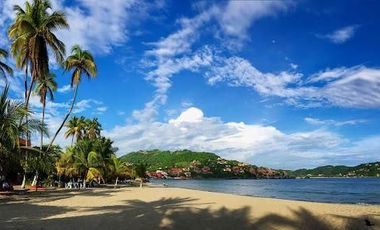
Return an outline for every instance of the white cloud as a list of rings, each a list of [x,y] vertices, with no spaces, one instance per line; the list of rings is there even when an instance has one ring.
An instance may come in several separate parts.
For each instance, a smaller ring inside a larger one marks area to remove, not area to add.
[[[290,67],[295,70],[298,68],[298,65],[294,63],[290,63]]]
[[[316,106],[329,105],[350,108],[380,108],[380,69],[363,66],[357,66],[349,68],[343,67],[332,69],[328,69],[312,75],[304,80],[303,74],[295,72],[264,73],[255,68],[248,60],[238,57],[220,58],[218,63],[213,63],[213,67],[205,75],[210,85],[213,85],[221,82],[225,82],[231,86],[241,86],[253,88],[255,91],[264,96],[275,96],[284,98],[287,103],[298,106],[314,107]]]
[[[323,36],[321,37],[326,38],[332,42],[337,44],[341,44],[344,43],[349,40],[353,37],[358,28],[358,26],[356,25],[350,25],[336,30],[331,33],[330,33]]]
[[[368,122],[367,120],[361,119],[357,119],[341,121],[331,120],[333,119],[326,120],[322,120],[315,118],[309,117],[305,117],[304,120],[308,123],[312,125],[327,126],[331,126],[329,125],[336,126],[354,125],[360,124]]]
[[[367,156],[363,160],[358,148],[362,143],[348,140],[333,132],[323,129],[306,132],[285,133],[270,125],[247,124],[243,122],[225,122],[217,117],[206,117],[200,108],[192,107],[185,110],[177,117],[166,122],[149,122],[117,126],[111,130],[105,131],[104,134],[115,141],[115,145],[120,149],[119,154],[124,154],[131,151],[154,149],[167,149],[171,150],[184,149],[191,149],[197,151],[211,151],[229,159],[235,159],[266,166],[281,168],[311,167],[329,163],[354,163],[368,161],[373,161],[377,159],[377,150],[373,140],[368,140],[374,147],[369,151]],[[347,156],[351,158],[347,161]]]
[[[107,111],[108,108],[105,106],[100,106],[102,107],[98,107],[96,110],[99,112],[103,112]]]
[[[66,93],[70,91],[71,91],[71,85],[69,84],[65,85],[64,86],[57,89],[57,92],[62,93]]]
[[[157,87],[156,88],[155,93],[152,100],[146,103],[143,110],[135,110],[133,113],[133,117],[138,120],[143,121],[152,120],[157,113],[158,107],[166,103],[167,95],[166,95],[168,90],[171,86],[171,80],[170,80],[173,75],[185,70],[195,72],[201,68],[210,65],[212,62],[213,55],[211,49],[207,47],[196,52],[192,55],[175,58],[166,58],[162,57],[158,59],[158,63],[154,69],[148,73],[146,79],[152,82],[153,86]]]
[[[112,47],[120,45],[126,42],[129,37],[129,26],[149,16],[148,11],[162,7],[162,4],[158,1],[149,2],[132,0],[109,0],[105,1],[89,0],[75,0],[76,4],[68,6],[63,4],[63,1],[55,0],[51,0],[54,10],[61,10],[65,12],[70,26],[70,30],[59,30],[57,36],[65,42],[68,52],[73,44],[78,44],[97,53],[108,53],[112,51]],[[9,20],[14,18],[13,5],[17,4],[24,7],[24,0],[5,0],[0,3],[0,27],[9,23]]]
[[[280,12],[285,11],[289,8],[289,6],[293,5],[293,1],[228,1],[225,7],[221,7],[216,17],[225,35],[233,38],[237,38],[239,41],[233,41],[232,45],[239,45],[240,42],[249,38],[248,34],[248,30],[254,22],[261,18],[269,16],[273,16]],[[237,44],[234,42],[238,42]]]

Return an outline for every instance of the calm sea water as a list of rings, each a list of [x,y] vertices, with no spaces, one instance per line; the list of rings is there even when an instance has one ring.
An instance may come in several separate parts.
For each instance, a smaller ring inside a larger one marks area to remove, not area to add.
[[[170,187],[177,187],[193,189],[214,192],[219,192],[233,194],[275,198],[297,200],[321,202],[346,203],[380,204],[380,179],[374,178],[325,178],[321,179],[294,179],[240,180],[164,180],[155,180],[151,182],[154,184],[162,184],[164,183]]]

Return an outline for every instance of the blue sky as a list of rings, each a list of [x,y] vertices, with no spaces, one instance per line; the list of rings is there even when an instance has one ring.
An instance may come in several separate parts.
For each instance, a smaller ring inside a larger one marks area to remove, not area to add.
[[[70,25],[70,30],[56,32],[69,48],[74,44],[79,44],[94,53],[99,69],[97,79],[90,81],[85,79],[81,82],[75,114],[99,118],[103,125],[103,133],[114,140],[120,155],[130,151],[145,149],[189,149],[215,152],[223,157],[276,168],[288,168],[311,167],[328,164],[342,164],[353,165],[364,162],[379,160],[380,140],[380,60],[378,56],[380,49],[379,17],[380,3],[376,1],[303,1],[151,1],[117,0],[103,1],[87,0],[63,1],[53,0],[53,6],[66,12]],[[52,62],[60,86],[55,101],[49,103],[47,121],[52,130],[56,128],[67,110],[72,94],[69,86],[69,73],[63,73],[56,63]],[[0,46],[5,47],[9,44],[5,31],[13,17],[12,4],[23,4],[23,0],[6,0],[0,3]],[[17,72],[12,80],[12,94],[16,99],[22,96],[22,72]],[[40,109],[38,98],[32,97],[32,104],[38,117]],[[68,141],[61,136],[57,142],[66,146]]]

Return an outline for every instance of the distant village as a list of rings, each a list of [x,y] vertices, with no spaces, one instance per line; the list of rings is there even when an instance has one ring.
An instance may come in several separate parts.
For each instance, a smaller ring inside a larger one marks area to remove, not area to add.
[[[154,171],[148,172],[148,176],[152,178],[159,179],[180,179],[203,178],[274,178],[272,179],[290,178],[285,171],[275,170],[269,168],[263,167],[259,167],[240,162],[234,161],[230,161],[223,159],[219,157],[216,161],[211,161],[207,164],[203,164],[197,160],[192,161],[189,167],[175,167],[164,169],[161,168]]]

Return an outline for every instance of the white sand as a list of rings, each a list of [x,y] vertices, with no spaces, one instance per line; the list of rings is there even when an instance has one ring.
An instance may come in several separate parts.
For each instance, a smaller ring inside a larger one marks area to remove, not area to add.
[[[0,229],[201,229],[232,229],[236,230],[245,229],[316,229],[320,230],[341,229],[380,229],[380,205],[361,205],[331,204],[250,197],[175,188],[124,188],[122,189],[98,189],[75,192],[64,191],[42,192],[19,196],[0,198]],[[366,227],[365,219],[369,220],[374,226]]]

